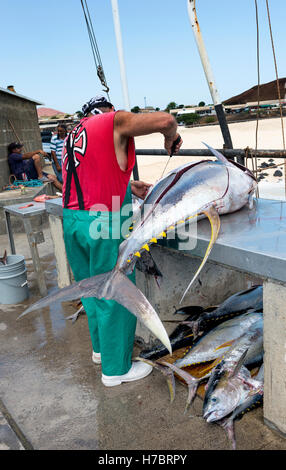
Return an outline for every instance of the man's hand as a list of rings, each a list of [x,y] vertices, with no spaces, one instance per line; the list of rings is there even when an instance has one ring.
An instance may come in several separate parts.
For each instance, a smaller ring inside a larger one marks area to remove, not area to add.
[[[145,197],[151,185],[142,181],[132,181],[131,184],[131,189],[133,194],[138,197],[142,199],[145,199]]]
[[[165,142],[164,146],[170,156],[171,154],[177,154],[183,142],[183,141],[180,135],[178,134],[176,134],[174,138],[170,138],[165,136]],[[180,136],[180,139],[175,148],[173,152],[170,151],[172,151],[172,147],[174,143]]]
[[[35,151],[35,153],[37,153],[43,156],[44,157],[48,157],[48,154],[44,151],[40,149],[40,150]]]

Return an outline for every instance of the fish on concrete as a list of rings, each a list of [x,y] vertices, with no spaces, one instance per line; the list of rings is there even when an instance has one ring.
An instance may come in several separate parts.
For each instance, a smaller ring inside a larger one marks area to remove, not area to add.
[[[142,205],[129,236],[120,245],[118,258],[114,270],[81,281],[63,289],[35,303],[21,315],[48,305],[52,302],[71,300],[79,298],[94,297],[116,300],[131,312],[163,343],[171,354],[172,350],[168,335],[157,313],[143,294],[126,276],[134,270],[136,262],[143,250],[149,251],[150,244],[157,242],[158,238],[167,237],[166,232],[172,230],[177,226],[188,223],[202,214],[210,220],[212,232],[211,238],[205,255],[200,266],[182,296],[182,300],[204,265],[219,234],[220,224],[219,214],[224,214],[238,210],[251,201],[257,185],[256,178],[247,168],[226,159],[222,154],[208,146],[218,160],[207,160],[189,163],[174,170],[157,182],[149,191]]]
[[[173,352],[181,348],[193,345],[194,341],[196,337],[206,333],[219,324],[230,318],[241,315],[249,311],[263,311],[263,285],[257,285],[243,291],[238,292],[224,300],[220,305],[204,308],[200,306],[187,306],[177,309],[173,315],[188,315],[174,330],[169,336]],[[151,348],[145,348],[140,353],[140,357],[152,360],[158,359],[168,354],[168,350],[164,347],[160,341],[155,340]]]
[[[231,414],[227,416],[222,419],[215,422],[217,424],[221,426],[226,432],[233,449],[234,451],[236,448],[236,440],[235,435],[234,422],[241,419],[248,412],[262,405],[263,404],[264,384],[264,364],[262,364],[256,376],[252,380],[252,382],[255,381],[255,386],[249,388],[249,391],[246,397],[234,410]]]
[[[252,312],[252,311],[223,322],[201,337],[198,337],[194,344],[189,348],[184,356],[176,361],[175,360],[175,365],[180,368],[186,367],[207,362],[214,361],[222,356],[230,349],[234,342],[236,340],[242,336],[250,327],[258,321],[262,320],[263,316],[263,312]]]
[[[259,312],[263,310],[263,285],[257,285],[243,291],[238,292],[228,298],[217,307],[207,309],[200,314],[197,319],[191,321],[186,318],[185,323],[191,327],[195,337],[200,334],[201,334],[217,324],[229,318],[240,315],[251,310]],[[183,309],[176,311],[176,313],[184,313]]]
[[[185,381],[188,387],[188,396],[185,409],[185,413],[195,398],[198,386],[203,382],[213,377],[213,371],[220,371],[224,363],[224,359],[228,354],[229,360],[228,364],[230,368],[230,361],[233,356],[233,351],[235,351],[234,357],[236,358],[241,350],[245,351],[245,344],[250,345],[241,365],[245,364],[250,366],[257,363],[262,360],[263,348],[263,337],[262,333],[263,323],[263,316],[262,312],[250,312],[231,319],[224,322],[207,333],[202,337],[198,337],[193,340],[193,346],[191,346],[183,358],[179,359],[172,364],[166,361],[160,361],[159,363],[172,370]],[[200,371],[200,377],[195,377],[188,371],[183,369],[189,366],[194,366],[205,362],[205,368]],[[209,382],[207,385],[208,390],[206,397],[211,393],[213,385],[209,386]],[[256,342],[251,335],[251,332],[256,335]],[[152,361],[153,366],[159,362]],[[173,397],[176,391],[172,391]],[[144,361],[143,357],[139,358]]]
[[[217,366],[212,370],[211,375],[207,384],[203,405],[203,416],[209,424],[220,420],[231,413],[246,400],[249,395],[250,391],[256,393],[260,388],[260,384],[251,378],[251,374],[245,366],[249,367],[257,364],[263,362],[263,320],[262,317],[250,326],[250,327],[241,337],[236,340],[231,348],[223,357]]]

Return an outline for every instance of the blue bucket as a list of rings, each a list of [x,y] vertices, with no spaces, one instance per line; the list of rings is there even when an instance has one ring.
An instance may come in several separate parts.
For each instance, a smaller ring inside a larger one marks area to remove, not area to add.
[[[29,297],[29,293],[27,281],[27,273],[24,256],[20,255],[7,255],[7,262],[6,266],[0,263],[0,304],[15,304],[20,303]]]

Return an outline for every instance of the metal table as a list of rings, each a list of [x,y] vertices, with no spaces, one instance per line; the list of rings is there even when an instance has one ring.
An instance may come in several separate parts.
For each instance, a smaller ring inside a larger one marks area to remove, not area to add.
[[[264,278],[270,278],[285,283],[286,279],[286,201],[282,201],[262,199],[255,199],[253,209],[245,207],[234,213],[220,216],[221,226],[218,238],[208,259],[226,266]],[[210,225],[208,219],[198,221],[197,227],[197,236],[193,244],[194,248],[190,250],[184,248],[184,243],[180,246],[180,234],[183,234],[184,228],[178,228],[176,238],[160,240],[160,244],[193,256],[203,257],[210,239]]]
[[[45,206],[48,214],[51,214],[58,217],[63,217],[63,216],[62,197],[61,197],[45,201]]]
[[[46,212],[45,203],[31,202],[22,202],[18,204],[3,207],[4,211],[8,235],[12,254],[16,254],[14,238],[11,223],[10,216],[13,215],[22,219],[27,237],[31,252],[34,267],[40,292],[43,296],[47,295],[47,289],[44,274],[42,270],[38,251],[37,244],[44,243],[44,236],[42,231],[33,231],[31,223],[31,218],[35,216],[43,214]]]

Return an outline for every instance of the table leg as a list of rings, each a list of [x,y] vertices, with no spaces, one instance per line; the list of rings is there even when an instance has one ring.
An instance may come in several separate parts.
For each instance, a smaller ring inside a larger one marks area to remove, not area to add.
[[[31,221],[27,219],[24,219],[24,225],[28,240],[31,252],[34,268],[37,276],[37,280],[40,292],[42,296],[46,296],[48,292],[47,289],[45,279],[40,260],[36,241],[35,241],[31,224]]]
[[[263,285],[263,305],[264,327],[264,403],[264,420],[266,424],[277,431],[284,437],[286,437],[286,355],[286,315],[285,311],[286,297],[286,287],[271,280],[266,280]]]
[[[13,234],[11,223],[10,214],[9,212],[4,211],[5,215],[6,224],[9,241],[11,250],[11,254],[16,254],[14,239]]]
[[[72,283],[71,277],[71,273],[67,257],[64,240],[63,233],[63,224],[62,217],[57,217],[49,213],[49,220],[50,230],[53,242],[55,256],[56,260],[58,276],[58,287],[61,288],[68,286]]]

